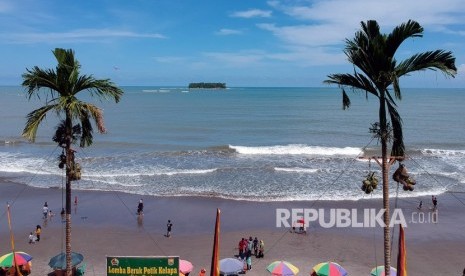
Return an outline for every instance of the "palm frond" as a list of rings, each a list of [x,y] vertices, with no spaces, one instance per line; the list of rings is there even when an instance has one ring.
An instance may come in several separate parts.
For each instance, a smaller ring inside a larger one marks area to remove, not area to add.
[[[392,79],[392,84],[395,96],[398,100],[402,100],[401,89],[400,90],[399,78],[397,76],[393,76]]]
[[[389,101],[386,101],[391,121],[393,133],[393,138],[391,154],[393,156],[404,156],[405,152],[405,148],[403,139],[402,120],[397,110],[393,104]]]
[[[337,84],[340,86],[350,87],[359,90],[368,92],[378,97],[378,94],[376,89],[368,78],[361,74],[355,72],[353,75],[349,74],[337,74],[329,75],[327,80],[324,81],[324,83],[331,84]]]
[[[376,20],[368,20],[366,23],[362,21],[361,24],[361,28],[368,39],[368,40],[372,40],[380,35],[380,27]]]
[[[342,88],[343,104],[343,110],[347,109],[349,108],[351,104],[350,99],[343,88]]]
[[[25,128],[23,130],[22,136],[29,140],[30,141],[35,142],[35,140],[38,128],[41,122],[45,119],[48,112],[56,108],[56,105],[48,105],[41,107],[31,112],[27,115],[27,120]]]
[[[80,120],[82,127],[82,133],[80,141],[80,147],[86,147],[92,145],[93,141],[93,130],[89,115],[87,112],[83,112],[81,117]]]
[[[63,147],[63,149],[66,145],[66,137],[67,133],[66,126],[66,122],[65,120],[61,120],[59,124],[57,125],[56,129],[55,134],[52,139],[55,142],[59,144],[59,146]],[[79,138],[81,135],[81,127],[78,123],[72,127],[71,134],[71,143],[75,143]]]
[[[35,95],[40,99],[41,92],[40,88],[48,88],[53,97],[54,92],[58,89],[56,82],[57,76],[55,71],[49,69],[44,71],[36,66],[31,70],[27,69],[27,72],[22,75],[23,79],[22,86],[26,88],[26,92],[29,99]]]
[[[399,77],[415,71],[430,70],[439,70],[447,76],[453,77],[457,74],[457,69],[455,65],[455,58],[451,52],[442,50],[435,50],[422,53],[416,54],[398,64],[399,65],[395,68],[397,77]]]
[[[394,28],[392,32],[387,36],[386,41],[386,50],[385,54],[389,57],[393,57],[400,45],[407,39],[413,37],[423,37],[423,27],[417,22],[413,20],[408,20],[407,22],[400,25]]]
[[[77,81],[75,87],[76,93],[80,91],[86,90],[90,92],[91,96],[97,95],[100,99],[113,100],[117,103],[119,102],[122,95],[123,91],[112,82],[109,79],[97,80],[91,75],[82,75]]]

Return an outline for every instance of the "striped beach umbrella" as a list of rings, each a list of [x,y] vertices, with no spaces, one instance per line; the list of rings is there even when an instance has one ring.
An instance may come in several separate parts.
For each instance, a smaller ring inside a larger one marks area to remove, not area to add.
[[[344,276],[348,275],[346,271],[343,267],[338,264],[334,262],[322,262],[324,263],[320,263],[313,267],[313,272],[312,270],[311,276]]]
[[[371,275],[374,276],[385,276],[385,270],[384,266],[377,266],[371,270]],[[396,276],[397,274],[397,270],[395,268],[391,267],[390,270],[390,275],[392,276]]]
[[[22,265],[26,264],[30,261],[31,261],[33,257],[26,253],[24,252],[18,251],[13,253],[13,252],[6,254],[0,257],[0,266],[3,267],[11,267],[17,265]]]
[[[297,275],[299,271],[299,269],[290,263],[286,261],[276,261],[268,265],[266,269],[273,275],[280,276],[290,276]]]

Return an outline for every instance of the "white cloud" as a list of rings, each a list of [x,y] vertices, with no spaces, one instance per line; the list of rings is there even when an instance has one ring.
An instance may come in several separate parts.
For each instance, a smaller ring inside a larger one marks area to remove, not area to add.
[[[64,32],[58,33],[59,32],[45,33],[11,33],[13,34],[4,33],[0,34],[0,40],[7,41],[10,43],[17,43],[22,44],[51,42],[49,43],[72,42],[98,42],[107,39],[130,38],[147,38],[162,39],[167,38],[160,34],[141,33],[137,33],[129,31],[125,31],[108,29],[81,29],[68,32]]]
[[[358,28],[360,21],[364,21],[372,19],[377,20],[381,26],[391,27],[411,19],[418,21],[422,26],[456,24],[462,23],[465,12],[465,1],[461,0],[428,1],[418,0],[412,0],[410,1],[398,0],[387,1],[383,0],[356,0],[350,1],[350,5],[346,0],[321,0],[310,2],[301,2],[309,5],[285,5],[278,1],[272,1],[267,3],[272,7],[287,14],[293,18],[321,25],[329,24],[336,26],[348,26]]]
[[[214,34],[221,35],[237,35],[242,34],[242,31],[238,30],[230,29],[222,28],[224,29],[221,29]]]
[[[283,41],[288,43],[291,45],[322,46],[340,44],[342,43],[346,33],[344,28],[340,28],[337,26],[326,24],[328,25],[301,25],[277,27],[275,24],[256,24],[259,28],[270,31],[277,37]]]
[[[210,59],[214,59],[226,66],[231,67],[244,67],[252,65],[256,65],[260,62],[264,60],[266,56],[264,52],[260,51],[243,51],[238,53],[216,52],[207,52],[202,54]]]
[[[267,2],[269,6],[277,11],[275,18],[281,13],[290,17],[299,23],[294,24],[264,23],[255,25],[261,29],[270,32],[283,43],[281,47],[289,52],[275,54],[275,57],[299,61],[307,61],[318,65],[319,55],[334,62],[346,62],[341,55],[345,37],[350,39],[360,28],[360,22],[374,19],[380,24],[381,32],[390,32],[393,27],[410,19],[416,20],[427,30],[431,32],[439,32],[459,36],[463,35],[462,27],[465,14],[465,1],[461,0],[428,1],[418,0],[405,1],[401,0],[386,1],[382,0],[354,0],[349,3],[345,0],[327,0],[299,1],[291,2],[274,0]],[[337,47],[339,51],[334,51],[333,47]],[[337,58],[333,57],[335,53],[339,54]]]
[[[268,10],[252,9],[248,9],[250,10],[242,11],[238,11],[231,14],[231,18],[232,17],[250,18],[259,17],[266,18],[271,17],[272,11]]]
[[[322,47],[292,47],[286,52],[269,54],[267,57],[271,59],[288,62],[304,67],[315,66],[319,66],[338,65],[342,63],[346,63],[346,56],[338,49],[333,49]]]

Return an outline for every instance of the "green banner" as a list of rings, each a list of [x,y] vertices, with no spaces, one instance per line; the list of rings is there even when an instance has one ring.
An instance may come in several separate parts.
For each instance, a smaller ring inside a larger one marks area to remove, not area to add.
[[[179,257],[175,256],[162,257],[158,256],[146,256],[142,257],[126,256],[107,256],[107,276],[168,276],[179,275]]]

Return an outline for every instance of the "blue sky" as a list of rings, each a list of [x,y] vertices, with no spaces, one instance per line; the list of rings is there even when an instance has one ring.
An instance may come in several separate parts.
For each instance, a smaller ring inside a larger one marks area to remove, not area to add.
[[[362,22],[371,19],[377,20],[383,33],[389,33],[393,27],[411,19],[418,21],[425,29],[424,37],[408,40],[398,51],[398,60],[420,51],[444,49],[454,52],[459,73],[455,79],[448,79],[438,72],[420,72],[400,80],[403,87],[465,87],[465,0],[385,0],[263,1],[241,0],[106,0],[53,1],[49,0],[1,0],[0,5],[0,53],[2,57],[0,69],[0,85],[21,85],[21,74],[36,65],[42,68],[54,68],[56,64],[51,51],[56,47],[73,49],[82,66],[82,73],[91,74],[99,78],[109,78],[119,85],[187,86],[188,82],[225,82],[229,86],[324,86],[323,82],[330,73],[349,73],[353,70],[342,51],[344,38],[352,38]]]

